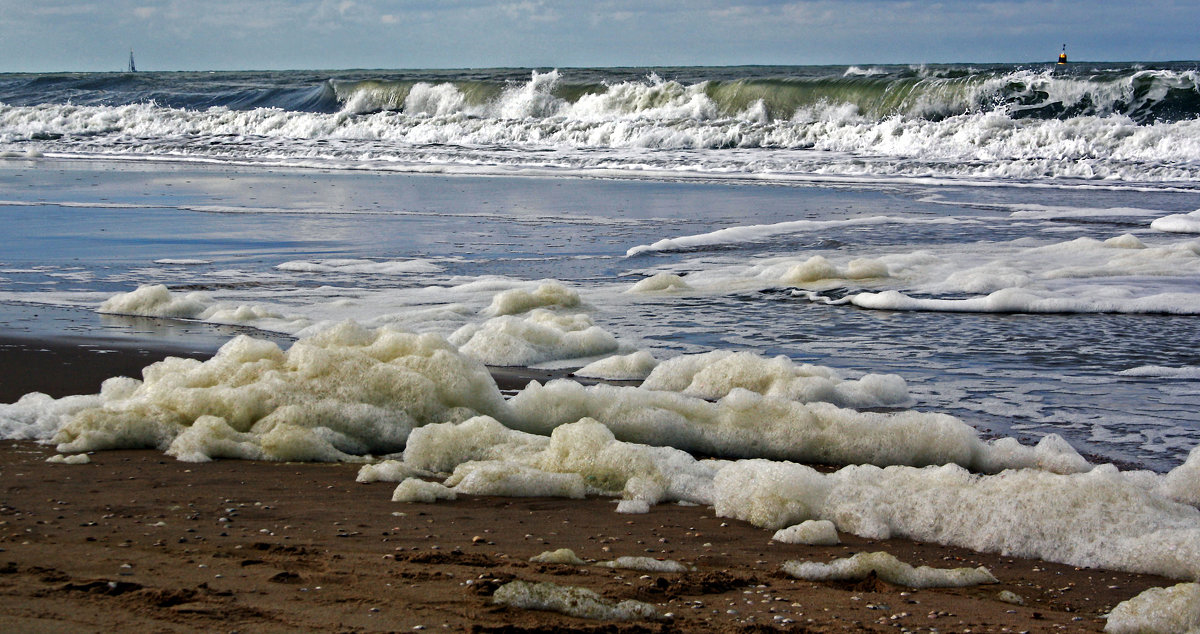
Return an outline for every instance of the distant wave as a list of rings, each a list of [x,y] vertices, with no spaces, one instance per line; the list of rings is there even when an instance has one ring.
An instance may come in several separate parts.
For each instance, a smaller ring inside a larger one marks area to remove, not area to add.
[[[448,72],[442,75],[362,72],[334,80],[315,73],[32,75],[0,76],[0,153],[114,154],[278,162],[309,161],[329,167],[464,166],[481,169],[607,170],[611,172],[733,174],[775,178],[791,174],[1026,179],[1064,178],[1113,181],[1200,181],[1200,73],[1190,68],[1100,70],[1065,74],[1031,68],[853,67],[792,74],[741,69],[687,69],[687,79],[601,70]]]

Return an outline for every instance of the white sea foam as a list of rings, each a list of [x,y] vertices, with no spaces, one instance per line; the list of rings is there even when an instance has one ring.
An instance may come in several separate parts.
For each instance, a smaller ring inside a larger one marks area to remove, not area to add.
[[[841,530],[874,539],[898,537],[956,545],[983,552],[997,552],[1009,556],[1032,557],[1076,565],[1152,573],[1178,578],[1196,578],[1200,571],[1200,510],[1159,496],[1134,483],[1112,467],[1098,467],[1087,473],[1063,475],[1032,469],[1012,470],[991,476],[972,475],[957,465],[927,468],[850,466],[826,476],[801,465],[748,459],[721,469],[715,480],[717,513],[769,528],[779,528],[808,519],[830,519]]]
[[[585,365],[574,372],[575,376],[613,380],[642,380],[649,376],[659,363],[649,351],[642,350],[626,355],[614,355]]]
[[[873,571],[882,580],[894,584],[917,588],[944,587],[962,587],[999,582],[985,567],[945,569],[925,566],[915,567],[899,560],[888,552],[882,552],[859,553],[847,558],[835,560],[827,563],[792,561],[785,562],[782,567],[785,573],[804,580],[863,580]]]
[[[457,493],[444,485],[436,482],[427,481],[417,478],[406,478],[394,490],[391,498],[393,502],[410,503],[433,503],[439,500],[452,500],[457,499]]]
[[[1200,631],[1200,583],[1183,583],[1167,588],[1151,588],[1130,599],[1119,604],[1108,614],[1104,632],[1112,634],[1194,634]]]
[[[65,452],[127,447],[157,447],[188,461],[222,457],[309,460],[343,460],[352,455],[399,452],[413,427],[434,422],[465,419],[481,412],[504,413],[506,406],[486,368],[462,356],[441,337],[384,330],[371,331],[348,323],[298,342],[285,352],[273,343],[240,336],[227,343],[207,362],[172,357],[144,369],[142,379],[109,379],[98,396],[55,400],[33,396],[3,410],[7,436],[53,440]]]
[[[783,543],[815,545],[836,545],[841,543],[836,530],[836,526],[830,520],[806,520],[798,524],[776,531],[772,537],[772,541]]]
[[[1012,442],[984,443],[975,430],[954,417],[908,410],[889,414],[853,411],[825,403],[800,403],[790,399],[762,395],[737,387],[715,402],[674,392],[604,385],[586,386],[558,379],[543,386],[535,381],[509,401],[515,427],[544,435],[559,426],[587,417],[600,421],[623,441],[678,448],[695,453],[732,458],[760,456],[778,459],[840,464],[855,463],[927,465],[953,463],[994,471],[1010,467],[1038,467],[1077,472],[1088,463],[1055,435],[1048,436],[1035,448]]]
[[[780,235],[813,231],[835,227],[858,226],[876,226],[890,224],[952,224],[960,221],[950,218],[938,218],[932,219],[895,216],[870,216],[841,220],[804,220],[790,221],[766,225],[735,226],[707,233],[663,239],[648,245],[638,245],[627,250],[626,255],[631,257],[651,252],[666,251],[682,251],[733,245],[741,243],[761,241]]]
[[[1200,366],[1171,367],[1155,365],[1149,365],[1145,366],[1140,366],[1117,372],[1118,376],[1135,377],[1157,377],[1179,379],[1200,379]]]
[[[195,292],[182,296],[172,294],[165,285],[144,285],[133,291],[116,295],[99,305],[98,312],[119,314],[196,319],[211,307],[211,301],[204,294]]]
[[[113,106],[74,105],[0,106],[0,151],[9,154],[56,153],[103,153],[184,160],[269,161],[273,164],[504,173],[520,170],[597,170],[630,176],[692,174],[782,179],[797,175],[892,176],[983,179],[1085,179],[1091,181],[1196,181],[1199,150],[1196,119],[1139,123],[1122,114],[1139,78],[1100,84],[1019,70],[979,82],[958,83],[954,90],[916,91],[913,99],[876,113],[867,102],[822,99],[787,112],[769,112],[763,100],[737,106],[710,94],[710,82],[688,84],[658,79],[613,82],[570,101],[555,95],[560,74],[533,72],[527,82],[512,84],[484,101],[449,83],[418,83],[404,88],[373,82],[354,83],[339,113],[284,111],[274,108],[235,111],[225,108],[167,108],[148,103]],[[1020,118],[1009,85],[1026,85],[1055,104],[1085,104],[1097,114],[1059,118]],[[1195,90],[1193,74],[1170,72],[1151,78],[1161,90]],[[690,151],[650,156],[642,148]],[[228,143],[227,139],[266,139],[256,144]],[[128,144],[127,138],[156,139],[155,143]],[[739,156],[729,149],[754,149],[750,156]],[[550,150],[555,152],[511,152],[512,148]]]
[[[165,258],[154,260],[154,263],[158,264],[187,266],[212,264],[212,260],[183,258]]]
[[[595,563],[596,566],[617,569],[624,569],[663,573],[675,573],[686,572],[691,568],[677,561],[668,559],[657,559],[652,557],[638,556],[625,556],[612,560]]]
[[[615,337],[595,324],[587,314],[560,314],[538,307],[523,317],[508,315],[493,318],[481,324],[472,323],[463,326],[448,337],[466,355],[490,365],[507,366],[528,366],[549,361],[597,356],[614,353],[620,347]]]
[[[442,267],[433,261],[420,259],[379,261],[362,259],[325,259],[312,261],[291,261],[278,264],[276,268],[283,271],[314,273],[372,274],[379,275],[406,275],[420,273],[434,273],[442,271]]]
[[[385,460],[378,463],[363,465],[356,476],[356,482],[362,483],[381,482],[399,482],[411,478],[433,476],[431,472],[421,469],[414,468],[400,460]]]
[[[958,466],[912,467],[847,466],[829,475],[800,464],[754,459],[733,462],[696,459],[678,450],[619,441],[604,425],[588,420],[559,426],[548,440],[508,429],[491,419],[479,418],[459,424],[429,425],[412,432],[405,462],[415,468],[456,471],[448,481],[454,491],[520,496],[597,494],[617,496],[646,504],[681,501],[713,505],[716,515],[740,519],[765,528],[779,529],[809,520],[828,520],[838,530],[873,539],[904,537],[1014,556],[1035,557],[1069,564],[1154,573],[1185,579],[1200,574],[1200,510],[1171,500],[1164,481],[1175,477],[1174,489],[1195,490],[1195,464],[1164,477],[1121,472],[1107,465],[1067,476],[1037,469],[1010,469],[994,475],[973,474]],[[462,485],[475,476],[484,486]]]
[[[844,407],[864,408],[901,405],[910,401],[905,381],[900,376],[871,374],[856,380],[843,380],[834,369],[808,364],[797,364],[783,355],[768,359],[752,353],[719,350],[707,353],[679,356],[658,364],[646,378],[641,387],[650,390],[666,390],[711,400],[723,398],[736,388],[746,389],[759,394],[804,402],[827,402]]]
[[[680,292],[692,289],[681,276],[664,272],[652,275],[641,280],[636,283],[625,292],[632,293],[651,293]]]
[[[1200,233],[1200,209],[1186,214],[1175,214],[1156,219],[1151,224],[1152,228],[1163,232],[1184,233],[1189,233],[1193,234]]]
[[[142,316],[201,320],[226,324],[246,324],[283,332],[292,332],[302,329],[311,323],[303,317],[283,315],[264,305],[230,305],[214,301],[206,293],[195,292],[184,294],[173,293],[164,285],[140,285],[136,290],[115,295],[101,303],[97,310],[101,313]]]
[[[1136,297],[1127,292],[1105,292],[1104,296],[1080,297],[1051,296],[1010,287],[981,297],[962,299],[933,299],[912,297],[898,291],[885,291],[877,293],[860,293],[851,298],[851,303],[859,307],[879,310],[996,313],[1114,313],[1200,315],[1200,293],[1163,293]]]
[[[497,589],[493,596],[493,603],[525,609],[552,611],[580,618],[623,621],[648,619],[653,620],[659,618],[657,610],[650,604],[632,600],[617,602],[608,600],[593,591],[580,587],[562,586],[547,582],[533,583],[517,580],[508,583]]]
[[[581,303],[579,294],[553,279],[540,284],[532,291],[521,288],[512,289],[496,294],[491,303],[482,313],[491,317],[525,313],[537,308],[578,308]]]
[[[585,565],[588,563],[577,556],[573,550],[566,548],[562,548],[554,551],[546,551],[530,559],[531,562],[540,563],[550,563],[568,565]]]

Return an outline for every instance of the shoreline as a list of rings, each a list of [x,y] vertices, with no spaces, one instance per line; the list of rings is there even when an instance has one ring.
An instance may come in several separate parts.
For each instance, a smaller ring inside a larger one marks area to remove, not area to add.
[[[433,504],[391,503],[391,483],[356,484],[358,465],[240,461],[181,463],[154,450],[95,452],[84,466],[46,463],[54,449],[29,441],[4,441],[0,448],[0,627],[9,630],[211,629],[232,624],[254,630],[289,631],[336,628],[369,631],[432,629],[459,631],[773,631],[777,626],[815,632],[847,630],[1101,631],[1107,610],[1148,588],[1176,583],[1156,576],[1084,569],[899,539],[867,540],[845,533],[839,546],[804,546],[770,542],[770,532],[736,520],[715,517],[711,508],[663,503],[643,515],[616,514],[616,499],[502,498],[466,496]],[[210,357],[217,347],[149,338],[32,336],[0,337],[0,402],[20,389],[60,395],[96,393],[102,379],[121,374],[139,376],[142,367],[166,356]],[[804,582],[783,575],[779,565],[788,560],[823,561],[881,549],[914,566],[987,567],[1001,583],[958,589],[909,589],[873,579],[861,582]],[[647,601],[672,619],[620,624],[492,605],[491,592],[512,579],[586,587],[610,599]],[[593,560],[638,556],[672,559],[697,568],[694,572],[664,573],[533,563],[528,558],[561,547]],[[566,371],[489,368],[503,391],[570,374]],[[1026,604],[1016,606],[997,597],[1003,589],[1021,596]]]
[[[410,630],[540,632],[572,629],[613,632],[728,631],[931,631],[1102,631],[1108,609],[1148,588],[1176,583],[1156,576],[1086,569],[898,539],[868,540],[844,533],[838,547],[771,543],[769,532],[736,520],[715,517],[710,507],[663,504],[642,515],[616,514],[615,499],[504,498],[467,496],[431,504],[390,502],[391,483],[356,484],[357,465],[239,461],[181,463],[152,450],[97,451],[83,466],[46,463],[53,449],[27,441],[0,442],[0,626],[9,631],[110,631],[117,628],[174,631],[236,627],[259,631],[334,629],[358,631]],[[909,589],[872,578],[859,582],[807,582],[779,572],[785,560],[823,561],[882,549],[913,565],[987,567],[1001,583],[954,589]],[[610,599],[647,601],[670,620],[621,623],[581,619],[556,613],[492,605],[491,593],[510,579],[586,587]],[[696,568],[691,572],[663,573],[529,562],[531,556],[565,547],[592,561],[636,556],[675,560]],[[1009,604],[998,597],[1003,589],[1021,596],[1025,605]]]

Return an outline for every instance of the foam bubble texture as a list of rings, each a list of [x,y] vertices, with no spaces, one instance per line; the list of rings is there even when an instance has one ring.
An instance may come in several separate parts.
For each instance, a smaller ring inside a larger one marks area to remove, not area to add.
[[[679,275],[664,272],[656,274],[641,280],[636,283],[625,292],[629,293],[656,293],[679,292],[692,290],[692,287]]]
[[[790,561],[782,565],[783,572],[798,578],[811,581],[828,580],[844,581],[866,579],[872,571],[881,579],[890,583],[916,588],[947,587],[962,587],[999,582],[985,567],[971,568],[940,569],[925,566],[915,567],[901,561],[889,553],[880,551],[871,553],[858,553],[848,558],[838,559],[827,563]]]
[[[802,523],[778,530],[772,537],[773,541],[783,543],[817,545],[835,545],[840,544],[835,525],[829,520],[807,520]]]
[[[715,403],[679,393],[605,385],[585,386],[559,379],[543,386],[533,382],[510,401],[516,427],[542,435],[563,424],[589,416],[609,427],[618,439],[628,442],[673,447],[700,454],[733,458],[756,457],[839,464],[908,464],[917,465],[953,463],[972,465],[989,450],[972,428],[952,416],[907,411],[891,414],[859,412],[823,403],[804,404],[788,399],[764,396],[736,386]]]
[[[1061,475],[1033,469],[1008,470],[996,475],[977,475],[955,465],[927,468],[850,466],[825,476],[801,465],[753,460],[738,462],[722,470],[716,477],[716,513],[769,528],[779,528],[809,519],[831,519],[840,530],[873,539],[902,537],[1021,557],[1039,558],[1073,565],[1151,573],[1178,578],[1196,578],[1200,573],[1200,510],[1171,501],[1135,483],[1111,466],[1097,467],[1086,473]]]
[[[659,363],[650,352],[643,350],[627,355],[615,355],[590,363],[575,371],[575,376],[613,380],[643,380],[650,375]]]
[[[492,316],[514,315],[527,312],[537,308],[574,308],[580,306],[581,301],[578,293],[557,281],[548,281],[540,284],[533,292],[519,288],[507,290],[496,294],[488,307],[483,311],[485,315]]]
[[[547,582],[533,583],[517,580],[504,585],[497,589],[493,596],[493,603],[519,608],[557,612],[580,618],[624,621],[660,618],[653,605],[633,600],[626,600],[618,603],[606,599],[593,591],[581,587],[563,586]]]
[[[408,478],[400,483],[393,491],[392,501],[406,503],[433,503],[439,500],[454,500],[457,496],[455,491],[440,483],[427,481],[416,478]]]
[[[677,561],[666,559],[662,560],[643,556],[624,556],[610,561],[598,562],[596,566],[609,568],[635,570],[649,572],[672,573],[686,572],[691,568]]]
[[[645,389],[674,391],[706,399],[718,399],[728,395],[735,388],[743,388],[759,394],[806,402],[824,401],[845,407],[878,407],[899,405],[910,401],[905,381],[900,376],[869,374],[858,380],[843,380],[831,368],[795,363],[783,355],[770,359],[748,352],[719,351],[681,356],[660,363],[642,384]]]
[[[560,315],[545,309],[537,308],[524,317],[509,315],[492,318],[481,324],[466,324],[448,337],[465,355],[491,365],[510,366],[532,365],[550,361],[611,354],[618,349],[618,343],[614,336],[593,323],[586,314]]]
[[[458,354],[445,340],[435,335],[416,335],[384,329],[371,331],[348,322],[294,344],[286,353],[272,342],[240,336],[225,344],[209,361],[171,358],[145,368],[142,382],[126,379],[107,387],[90,407],[78,409],[54,431],[53,438],[62,451],[157,447],[189,461],[226,457],[290,460],[343,460],[352,455],[401,451],[412,428],[433,422],[463,420],[481,412],[504,413],[506,404],[485,367]],[[204,416],[202,426],[188,430]]]
[[[1200,631],[1200,583],[1184,583],[1167,588],[1151,588],[1128,600],[1117,605],[1108,615],[1105,631],[1111,634],[1171,634],[1182,633],[1193,634]]]

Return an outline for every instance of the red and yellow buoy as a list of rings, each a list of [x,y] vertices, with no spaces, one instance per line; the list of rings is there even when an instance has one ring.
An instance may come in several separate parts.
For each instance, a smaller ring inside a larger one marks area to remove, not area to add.
[[[1067,56],[1065,48],[1067,47],[1063,43],[1062,51],[1059,55],[1057,65],[1065,65],[1068,63]]]

